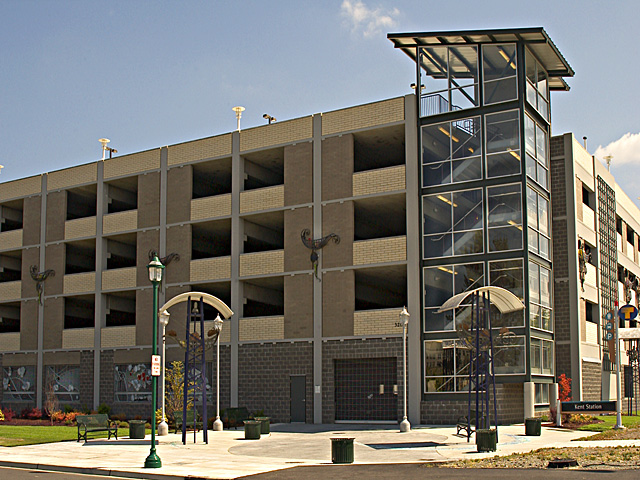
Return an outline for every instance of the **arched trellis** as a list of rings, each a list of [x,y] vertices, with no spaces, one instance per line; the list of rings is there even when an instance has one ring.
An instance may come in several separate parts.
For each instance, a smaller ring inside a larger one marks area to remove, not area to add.
[[[438,309],[438,313],[448,311],[460,307],[467,298],[471,296],[471,323],[455,326],[461,342],[465,348],[470,349],[468,404],[466,428],[468,442],[473,430],[471,424],[471,414],[475,413],[475,429],[484,428],[490,428],[490,386],[493,391],[494,421],[496,428],[496,441],[498,440],[497,427],[498,423],[497,412],[494,364],[494,348],[490,309],[492,303],[502,313],[508,313],[524,309],[524,304],[518,297],[511,292],[501,287],[493,286],[487,286],[457,294],[450,298]],[[514,335],[505,328],[501,330],[499,337],[509,338],[509,334]],[[474,402],[475,410],[471,409]]]
[[[197,393],[197,388],[199,385],[202,391],[203,413],[203,435],[205,443],[208,443],[207,428],[207,407],[205,373],[205,365],[204,302],[217,310],[227,320],[233,315],[233,311],[222,301],[215,296],[202,292],[188,292],[178,295],[166,302],[159,310],[160,317],[169,317],[168,309],[182,302],[187,302],[186,341],[184,383],[184,397],[182,417],[182,442],[186,444],[187,406],[187,396],[190,385],[194,385],[194,397]],[[218,363],[217,374],[217,412],[219,412],[219,337],[222,327],[222,321],[219,317],[215,320],[216,326],[216,333],[215,342],[218,347],[217,359]],[[201,333],[197,334],[197,325],[194,326],[195,331],[191,333],[191,325],[195,322],[199,323]],[[215,429],[221,429],[221,423],[218,416],[215,423],[220,423],[219,428],[214,424]],[[194,429],[194,442],[195,440],[195,427]],[[194,416],[196,415],[194,404]],[[196,423],[194,417],[194,428]]]

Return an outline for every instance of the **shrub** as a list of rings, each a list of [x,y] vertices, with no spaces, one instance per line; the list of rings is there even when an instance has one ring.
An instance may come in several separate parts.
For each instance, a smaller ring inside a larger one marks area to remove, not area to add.
[[[111,411],[111,407],[103,403],[99,405],[97,413],[101,414],[105,414],[109,415],[110,411]]]
[[[110,417],[112,420],[121,421],[123,422],[127,420],[127,417],[125,413],[117,413],[119,414],[115,414]]]
[[[64,414],[64,420],[66,424],[71,424],[76,421],[76,418],[79,413],[77,412],[69,412]]]
[[[52,424],[54,422],[64,422],[66,414],[60,411],[55,411],[57,412],[52,412],[50,416]]]
[[[32,408],[26,407],[28,408],[23,409],[21,413],[21,418],[34,420],[35,419],[41,419],[42,417],[42,413],[40,409],[36,407],[30,407]]]
[[[65,405],[63,410],[65,414],[66,413],[70,413],[75,411],[74,407],[70,405]]]
[[[11,421],[16,415],[14,411],[9,407],[8,407],[3,410],[4,416],[4,420],[7,421]]]
[[[5,419],[4,415],[1,409],[0,410],[0,421],[4,421]]]

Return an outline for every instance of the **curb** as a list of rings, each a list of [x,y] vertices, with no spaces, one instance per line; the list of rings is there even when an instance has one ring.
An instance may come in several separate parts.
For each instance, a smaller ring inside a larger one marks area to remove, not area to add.
[[[55,472],[94,475],[138,479],[161,480],[210,480],[205,477],[165,474],[148,472],[136,472],[120,470],[109,470],[100,468],[82,467],[73,467],[45,464],[38,464],[4,461],[0,461],[0,466],[12,468],[41,470]]]

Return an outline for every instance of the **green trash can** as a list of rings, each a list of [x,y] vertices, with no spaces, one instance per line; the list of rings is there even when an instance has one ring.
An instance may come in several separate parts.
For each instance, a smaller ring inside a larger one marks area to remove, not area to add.
[[[262,422],[254,420],[244,420],[244,425],[245,439],[260,439]]]
[[[131,420],[127,423],[129,423],[129,439],[145,439],[145,420]]]
[[[497,447],[497,435],[495,429],[477,429],[476,432],[476,436],[477,452],[492,452],[496,451]]]
[[[337,464],[345,464],[354,462],[354,446],[353,444],[354,438],[346,438],[331,438],[332,446],[332,463]]]
[[[261,422],[261,434],[269,434],[270,432],[270,417],[254,417],[255,420]]]
[[[525,436],[541,436],[541,428],[542,418],[526,418],[525,421]]]

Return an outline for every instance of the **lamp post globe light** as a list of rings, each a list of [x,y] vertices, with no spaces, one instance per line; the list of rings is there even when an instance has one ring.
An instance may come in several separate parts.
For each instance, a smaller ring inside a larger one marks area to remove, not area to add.
[[[406,338],[407,328],[410,316],[409,312],[407,310],[404,306],[399,315],[403,330],[403,419],[400,425],[400,432],[407,432],[411,430],[411,425],[407,418],[407,377],[406,354]]]
[[[164,267],[156,254],[147,267],[148,268],[149,278],[153,285],[153,313],[152,356],[157,355],[158,319],[158,294],[159,286],[162,280],[162,276]],[[157,376],[152,375],[152,401],[151,424],[151,443],[150,452],[145,461],[144,468],[160,468],[162,465],[161,460],[156,453],[155,437],[156,427],[155,414],[157,406]]]
[[[159,321],[162,326],[162,366],[161,397],[162,419],[161,423],[158,426],[158,435],[161,436],[168,435],[168,425],[166,421],[165,406],[165,385],[166,379],[165,375],[166,365],[166,327],[169,322],[170,316],[169,312],[163,311],[159,313]]]
[[[222,329],[224,323],[219,314],[214,321],[214,329],[217,334],[216,343],[217,348],[216,355],[216,418],[213,424],[213,431],[223,431],[223,423],[220,418],[220,379],[219,375],[220,367],[220,336]]]

